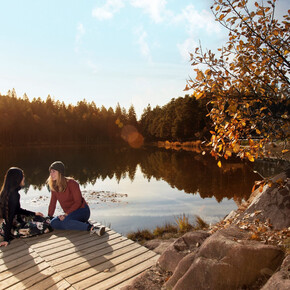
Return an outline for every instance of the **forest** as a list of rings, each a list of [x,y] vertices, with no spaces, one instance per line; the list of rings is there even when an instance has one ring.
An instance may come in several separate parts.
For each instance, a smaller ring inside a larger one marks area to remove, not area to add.
[[[206,120],[206,115],[205,106],[194,98],[187,96],[174,99],[164,106],[151,109],[150,105],[145,109],[140,119],[138,121],[133,104],[127,111],[118,104],[115,109],[102,107],[98,108],[93,101],[90,103],[85,100],[79,101],[76,106],[57,101],[49,96],[44,100],[39,98],[31,100],[25,95],[21,98],[17,97],[15,90],[11,90],[5,95],[0,95],[0,146],[45,145],[89,145],[109,143],[126,144],[127,139],[123,135],[122,130],[129,125],[134,128],[141,135],[145,142],[160,140],[193,140],[201,137],[201,133],[205,132]]]

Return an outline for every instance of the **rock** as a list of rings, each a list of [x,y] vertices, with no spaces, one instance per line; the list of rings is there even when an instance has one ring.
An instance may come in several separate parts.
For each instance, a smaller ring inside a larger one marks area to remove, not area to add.
[[[176,268],[174,274],[165,285],[169,289],[181,290],[191,289],[189,290],[200,289],[236,289],[251,285],[261,277],[265,278],[266,273],[273,273],[280,266],[284,256],[284,252],[279,248],[275,246],[261,244],[259,242],[247,240],[248,234],[233,226],[226,229],[220,230],[205,240],[199,249],[196,253],[182,259]],[[186,266],[189,269],[186,271]]]
[[[201,243],[210,235],[204,231],[195,231],[193,232],[188,232],[171,244],[169,246],[163,253],[158,260],[158,264],[163,270],[173,272],[181,259],[193,251],[197,250],[197,245],[203,244]]]
[[[149,290],[147,289],[154,290],[160,290],[165,282],[166,278],[167,280],[168,273],[164,272],[161,268],[157,266],[153,266],[138,276],[128,285],[121,288],[121,290],[137,290],[135,289],[142,290]]]
[[[174,286],[178,281],[188,270],[193,263],[193,262],[196,257],[196,252],[193,252],[184,257],[179,263],[176,268],[173,274],[170,278],[166,284],[166,289],[172,289]]]
[[[129,289],[171,289],[175,290],[214,289],[246,289],[279,290],[290,289],[290,260],[289,255],[285,258],[284,252],[280,247],[289,245],[290,216],[290,168],[272,179],[273,184],[264,185],[262,189],[258,188],[244,204],[236,211],[231,212],[225,219],[212,227],[208,233],[203,231],[187,233],[182,237],[170,242],[156,241],[147,242],[145,246],[161,254],[157,264],[133,281]]]
[[[146,241],[144,244],[145,247],[151,250],[152,250],[158,254],[160,254],[160,255],[167,249],[169,245],[173,243],[176,239],[173,238],[168,240],[163,240],[157,239]]]
[[[286,228],[290,226],[290,179],[285,173],[277,176],[272,181],[284,180],[283,185],[279,185],[279,183],[274,184],[270,187],[266,185],[261,193],[258,188],[252,195],[255,197],[250,197],[251,202],[247,209],[239,216],[239,220],[246,218],[250,221],[258,218],[260,221],[265,222],[269,219],[274,229],[280,230]]]
[[[273,290],[271,289],[279,290],[290,289],[290,255],[288,255],[284,260],[279,271],[274,274],[267,282],[262,288],[262,290]]]
[[[232,210],[225,218],[224,220],[226,221],[232,219],[234,216],[235,218],[236,212],[237,211]]]

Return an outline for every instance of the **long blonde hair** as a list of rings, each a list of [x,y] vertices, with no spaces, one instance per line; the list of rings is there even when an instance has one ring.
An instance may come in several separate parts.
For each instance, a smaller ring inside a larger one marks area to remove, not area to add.
[[[58,171],[58,176],[57,180],[52,180],[50,175],[49,178],[48,176],[47,183],[51,191],[62,192],[64,192],[66,190],[67,186],[67,178],[64,176],[59,172]]]

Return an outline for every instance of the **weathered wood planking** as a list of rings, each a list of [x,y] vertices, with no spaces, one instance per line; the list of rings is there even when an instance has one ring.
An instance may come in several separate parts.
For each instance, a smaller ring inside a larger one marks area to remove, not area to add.
[[[153,265],[159,257],[156,253],[107,228],[105,233],[101,238],[96,235],[90,236],[87,232],[71,231],[55,231],[49,234],[31,238],[14,240],[7,248],[0,248],[0,289],[31,289],[35,290],[48,289],[119,289],[126,285],[138,275]]]

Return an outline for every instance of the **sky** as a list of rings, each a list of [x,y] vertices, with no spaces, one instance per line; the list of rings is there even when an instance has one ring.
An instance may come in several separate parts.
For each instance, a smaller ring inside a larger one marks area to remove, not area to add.
[[[187,92],[183,92],[187,80],[194,75],[189,59],[189,52],[193,52],[200,42],[204,48],[215,50],[227,41],[227,32],[215,20],[210,10],[213,0],[52,0],[48,1],[34,0],[0,0],[0,93],[4,95],[10,90],[15,89],[18,97],[26,93],[29,99],[37,98],[46,99],[49,94],[54,100],[63,101],[67,104],[75,104],[84,99],[90,102],[94,101],[97,107],[116,108],[117,104],[127,109],[133,104],[138,118],[149,103],[152,107],[165,105],[173,98],[183,97]],[[285,14],[289,6],[286,0],[278,0],[277,8]]]

